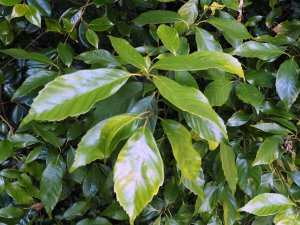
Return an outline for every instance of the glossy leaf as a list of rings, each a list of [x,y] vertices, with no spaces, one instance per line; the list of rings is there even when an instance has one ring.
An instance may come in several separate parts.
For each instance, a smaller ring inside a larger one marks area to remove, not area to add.
[[[294,59],[289,59],[281,64],[278,70],[276,77],[276,90],[281,100],[282,100],[288,110],[297,98],[300,92],[300,82],[298,81],[299,75],[299,67],[297,63]]]
[[[233,225],[236,221],[238,217],[237,210],[238,207],[237,202],[233,194],[232,194],[227,186],[225,186],[222,192],[221,196],[222,206],[223,204],[224,225]]]
[[[41,16],[37,8],[31,5],[26,5],[26,11],[25,16],[28,21],[33,24],[39,27],[41,27]]]
[[[102,49],[97,49],[99,50],[96,50],[84,52],[74,58],[80,60],[81,60],[88,64],[100,64],[104,66],[102,67],[113,67],[120,66],[120,63],[112,56],[110,52],[107,51]]]
[[[182,173],[183,177],[192,181],[196,182],[200,169],[201,163],[201,157],[193,147],[192,144],[192,140],[190,132],[181,124],[173,120],[163,120],[162,123],[163,128],[171,144],[174,157],[176,159],[178,166]]]
[[[8,219],[20,217],[23,215],[24,215],[24,211],[20,208],[18,208],[14,206],[6,206],[8,207],[4,207],[0,209],[0,217],[2,218],[6,218]]]
[[[57,203],[58,203],[59,197],[62,191],[62,184],[63,176],[65,172],[66,168],[66,166],[61,157],[59,157],[48,164],[42,175],[40,187],[40,192],[41,200],[47,213],[50,218],[52,218],[52,214],[51,216],[52,211]]]
[[[176,55],[176,51],[178,50],[180,41],[179,40],[179,36],[175,28],[170,27],[166,25],[160,25],[157,30],[157,34],[161,40],[164,46],[175,55]]]
[[[15,182],[11,183],[5,184],[5,188],[8,195],[12,197],[15,201],[21,204],[33,204],[34,202],[33,198],[29,195],[27,191],[17,182]],[[2,171],[3,173],[3,170]]]
[[[249,39],[252,37],[247,30],[244,25],[238,22],[234,19],[230,18],[220,18],[214,17],[216,18],[210,18],[206,20],[206,22],[214,26],[218,29],[223,31],[227,36],[233,39],[241,39],[239,40]]]
[[[241,99],[243,102],[248,103],[258,108],[261,104],[264,99],[264,95],[255,87],[252,85],[247,84],[243,83],[239,83],[236,88],[236,93],[239,99]]]
[[[154,195],[157,194],[159,188],[162,184],[164,179],[163,162],[158,149],[157,148],[155,141],[150,131],[146,128],[140,128],[131,136],[119,154],[114,169],[114,181],[115,183],[114,188],[118,200],[129,216],[130,218],[130,223],[133,225],[135,219],[146,205],[150,202]]]
[[[272,193],[264,193],[266,194],[261,194],[255,197],[251,200],[243,207],[239,209],[239,211],[243,211],[254,214],[258,216],[266,216],[276,214],[276,213],[285,211],[291,208],[294,204],[286,197],[284,195]]]
[[[28,3],[33,6],[37,8],[41,15],[49,17],[51,16],[52,9],[50,4],[48,0],[28,0]]]
[[[75,203],[71,206],[64,212],[63,216],[65,219],[72,220],[76,218],[77,217],[82,216],[87,212],[88,208],[88,204],[84,201],[80,201]]]
[[[122,58],[129,63],[137,67],[146,71],[148,70],[148,67],[145,60],[139,52],[130,45],[127,41],[123,39],[110,36],[110,40],[112,45],[115,50],[120,56]]]
[[[267,164],[271,163],[275,160],[279,158],[280,153],[280,149],[279,144],[280,144],[282,140],[280,137],[272,136],[266,138],[260,147],[257,153],[255,160],[252,165],[254,166],[262,164]]]
[[[273,134],[286,135],[292,132],[286,128],[283,127],[275,123],[258,123],[260,124],[252,125],[251,126],[256,128],[262,131]]]
[[[196,28],[195,35],[197,46],[198,51],[218,51],[222,52],[222,48],[219,42],[217,42],[214,38],[209,32],[205,30],[200,28]]]
[[[273,61],[285,52],[285,47],[278,47],[274,45],[267,43],[262,43],[253,41],[249,41],[244,43],[235,49],[231,54],[235,55],[252,58],[258,58],[262,60],[268,60]]]
[[[192,71],[212,69],[218,69],[235,74],[236,74],[244,79],[244,74],[241,65],[238,60],[228,54],[219,52],[211,51],[202,51],[200,52],[196,52],[188,55],[184,55],[172,56],[161,59],[152,66],[157,69],[165,70],[182,71]]]
[[[98,31],[99,32],[104,31],[110,28],[114,25],[109,19],[105,18],[99,18],[92,20],[89,24],[89,28],[94,31]]]
[[[235,164],[235,155],[233,150],[231,146],[227,145],[228,144],[221,143],[220,148],[220,153],[222,164],[223,171],[230,188],[233,194],[235,193],[237,181],[238,181],[237,170]]]
[[[132,21],[137,25],[142,26],[146,24],[157,24],[172,23],[178,21],[183,21],[181,15],[175,12],[164,10],[153,10],[141,14],[136,18]]]
[[[69,44],[65,43],[61,43],[61,42],[58,44],[57,51],[60,58],[64,63],[66,65],[69,67],[70,67],[73,60],[73,51],[72,47]]]
[[[191,25],[193,25],[197,18],[198,14],[198,6],[197,8],[198,1],[196,0],[190,0],[186,2],[179,8],[178,13],[180,14],[184,21],[182,22],[177,22],[175,23],[175,27],[177,30],[179,34],[183,34],[185,32],[189,29]]]
[[[0,0],[0,4],[7,6],[13,6],[21,2],[21,0]]]
[[[229,96],[232,88],[232,82],[227,80],[225,80],[219,79],[221,80],[216,80],[210,83],[206,86],[204,94],[205,94],[209,101],[212,106],[221,106],[225,103]]]
[[[97,49],[98,49],[99,39],[99,38],[96,32],[90,29],[87,29],[86,34],[86,38],[89,43]]]
[[[182,86],[166,77],[160,76],[153,77],[153,81],[161,94],[165,98],[174,105],[183,111],[188,113],[194,117],[206,122],[200,126],[204,126],[204,130],[209,129],[212,133],[216,132],[218,135],[211,140],[218,142],[223,138],[227,138],[226,130],[222,120],[215,112],[212,108],[208,102],[207,98],[198,90],[190,87],[186,87]],[[192,126],[193,130],[199,134],[202,132],[200,127],[198,130],[197,126]],[[213,128],[210,127],[213,125]]]
[[[22,122],[26,123],[32,120],[49,121],[62,120],[69,116],[73,116],[82,114],[86,112],[98,101],[106,98],[115,93],[127,80],[130,75],[125,71],[113,69],[98,69],[94,70],[83,70],[62,76],[58,77],[53,81],[47,84],[45,88],[40,92],[37,98],[35,98],[28,115]]]
[[[26,8],[24,4],[18,4],[14,6],[11,14],[12,18],[19,17],[20,17],[24,16],[26,12]]]
[[[113,225],[106,219],[101,217],[97,217],[94,219],[85,219],[80,221],[75,225]]]
[[[6,140],[2,140],[4,141],[0,141],[0,164],[6,160],[14,154],[13,148],[12,144],[8,141]]]
[[[242,126],[243,125],[249,121],[251,117],[252,116],[241,111],[238,111],[236,112],[229,118],[227,122],[227,126],[236,127]]]

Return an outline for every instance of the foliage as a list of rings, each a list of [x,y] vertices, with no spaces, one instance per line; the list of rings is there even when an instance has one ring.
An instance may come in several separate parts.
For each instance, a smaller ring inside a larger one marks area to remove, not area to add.
[[[224,225],[245,224],[300,224],[299,212],[300,200],[299,114],[300,12],[300,3],[295,0],[244,1],[232,0],[192,0],[186,1],[164,0],[0,0],[0,82],[1,86],[0,133],[0,224],[105,224],[166,224]]]

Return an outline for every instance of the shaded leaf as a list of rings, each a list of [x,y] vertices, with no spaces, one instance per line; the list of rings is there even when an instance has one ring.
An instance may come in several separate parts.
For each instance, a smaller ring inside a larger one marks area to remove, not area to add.
[[[120,63],[116,60],[115,59],[110,52],[107,51],[102,49],[97,49],[99,50],[96,50],[84,52],[74,58],[80,60],[81,60],[88,64],[100,64],[104,67],[113,67],[120,66]]]
[[[142,26],[146,24],[157,24],[170,23],[178,21],[183,21],[181,15],[175,12],[164,10],[152,10],[141,14],[136,18],[132,21],[137,25]]]
[[[244,102],[252,105],[257,108],[259,107],[264,99],[264,95],[255,87],[252,85],[243,83],[239,83],[236,88],[236,93],[239,99],[240,99]]]
[[[64,63],[66,65],[67,65],[69,68],[73,60],[73,51],[72,47],[69,44],[65,43],[61,43],[61,42],[58,44],[57,51],[60,58]]]
[[[4,141],[0,141],[0,164],[13,155],[14,153],[12,144],[7,140],[2,140]]]
[[[0,209],[0,217],[9,219],[13,218],[22,217],[20,216],[24,215],[24,211],[20,208],[18,208],[14,206],[7,206],[9,207],[4,207]]]
[[[231,81],[219,79],[220,80],[216,80],[208,84],[205,89],[204,93],[212,106],[221,106],[225,103],[229,96],[232,88],[232,84],[233,82]]]

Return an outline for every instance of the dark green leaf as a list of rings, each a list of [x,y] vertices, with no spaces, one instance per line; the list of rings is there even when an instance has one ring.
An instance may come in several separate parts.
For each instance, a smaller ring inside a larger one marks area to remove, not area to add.
[[[164,10],[153,10],[141,14],[136,18],[132,21],[137,25],[142,26],[146,24],[154,24],[171,23],[179,21],[183,21],[181,15],[175,12]]]
[[[29,195],[27,191],[21,186],[20,186],[18,182],[12,182],[14,183],[5,184],[5,189],[8,195],[9,195],[17,202],[21,204],[33,204],[34,202],[33,198]]]
[[[89,28],[94,31],[98,31],[99,32],[104,31],[110,28],[114,25],[109,19],[105,18],[99,18],[92,20],[89,24]]]
[[[77,202],[72,205],[64,212],[63,216],[64,218],[69,220],[73,220],[77,217],[83,216],[87,211],[89,209],[89,205],[84,201],[81,201]]]
[[[28,4],[33,6],[37,8],[41,15],[49,17],[51,16],[52,8],[50,4],[49,0],[27,0]]]
[[[15,134],[9,138],[10,143],[11,142],[14,147],[23,148],[27,147],[36,143],[37,143],[41,142],[35,137],[31,135],[27,134]]]
[[[252,105],[257,108],[259,107],[264,99],[264,95],[255,87],[253,85],[242,83],[237,84],[236,93],[239,99],[240,99],[244,102]]]
[[[7,206],[9,207],[4,207],[0,209],[0,217],[9,219],[13,218],[20,217],[23,215],[24,215],[24,211],[20,208],[18,208],[14,206]]]
[[[88,64],[100,64],[104,67],[113,67],[120,66],[120,64],[111,54],[111,53],[105,50],[101,49],[98,50],[88,51],[81,54],[75,57],[75,59],[81,60]]]
[[[61,41],[58,45],[57,50],[57,52],[60,58],[64,63],[66,65],[69,67],[70,67],[73,60],[73,51],[72,47],[69,44],[65,43],[61,43]]]
[[[12,144],[7,140],[2,140],[4,141],[0,141],[0,164],[13,155],[14,153]]]
[[[96,32],[91,29],[87,29],[86,34],[86,38],[89,43],[97,49],[98,49],[99,39],[99,38]]]
[[[101,217],[97,217],[94,219],[85,219],[80,221],[75,225],[113,225],[106,219]]]
[[[250,120],[251,116],[252,115],[247,114],[242,111],[238,111],[236,112],[229,118],[227,122],[227,126],[236,127],[238,127],[246,123]]]
[[[41,16],[37,8],[31,5],[26,5],[25,8],[26,6],[26,11],[25,16],[28,21],[33,24],[39,27],[41,27]]]

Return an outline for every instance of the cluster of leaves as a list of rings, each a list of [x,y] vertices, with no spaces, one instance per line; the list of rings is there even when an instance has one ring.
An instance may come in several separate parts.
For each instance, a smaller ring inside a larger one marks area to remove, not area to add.
[[[300,102],[297,98],[300,91],[299,73],[300,39],[299,4],[297,0],[285,1],[191,0],[187,1],[163,0],[0,0],[0,82],[1,86],[0,133],[0,224],[74,224],[78,225],[143,224],[186,224],[205,225],[264,224],[299,225],[300,175],[298,168],[300,164],[298,135]]]

